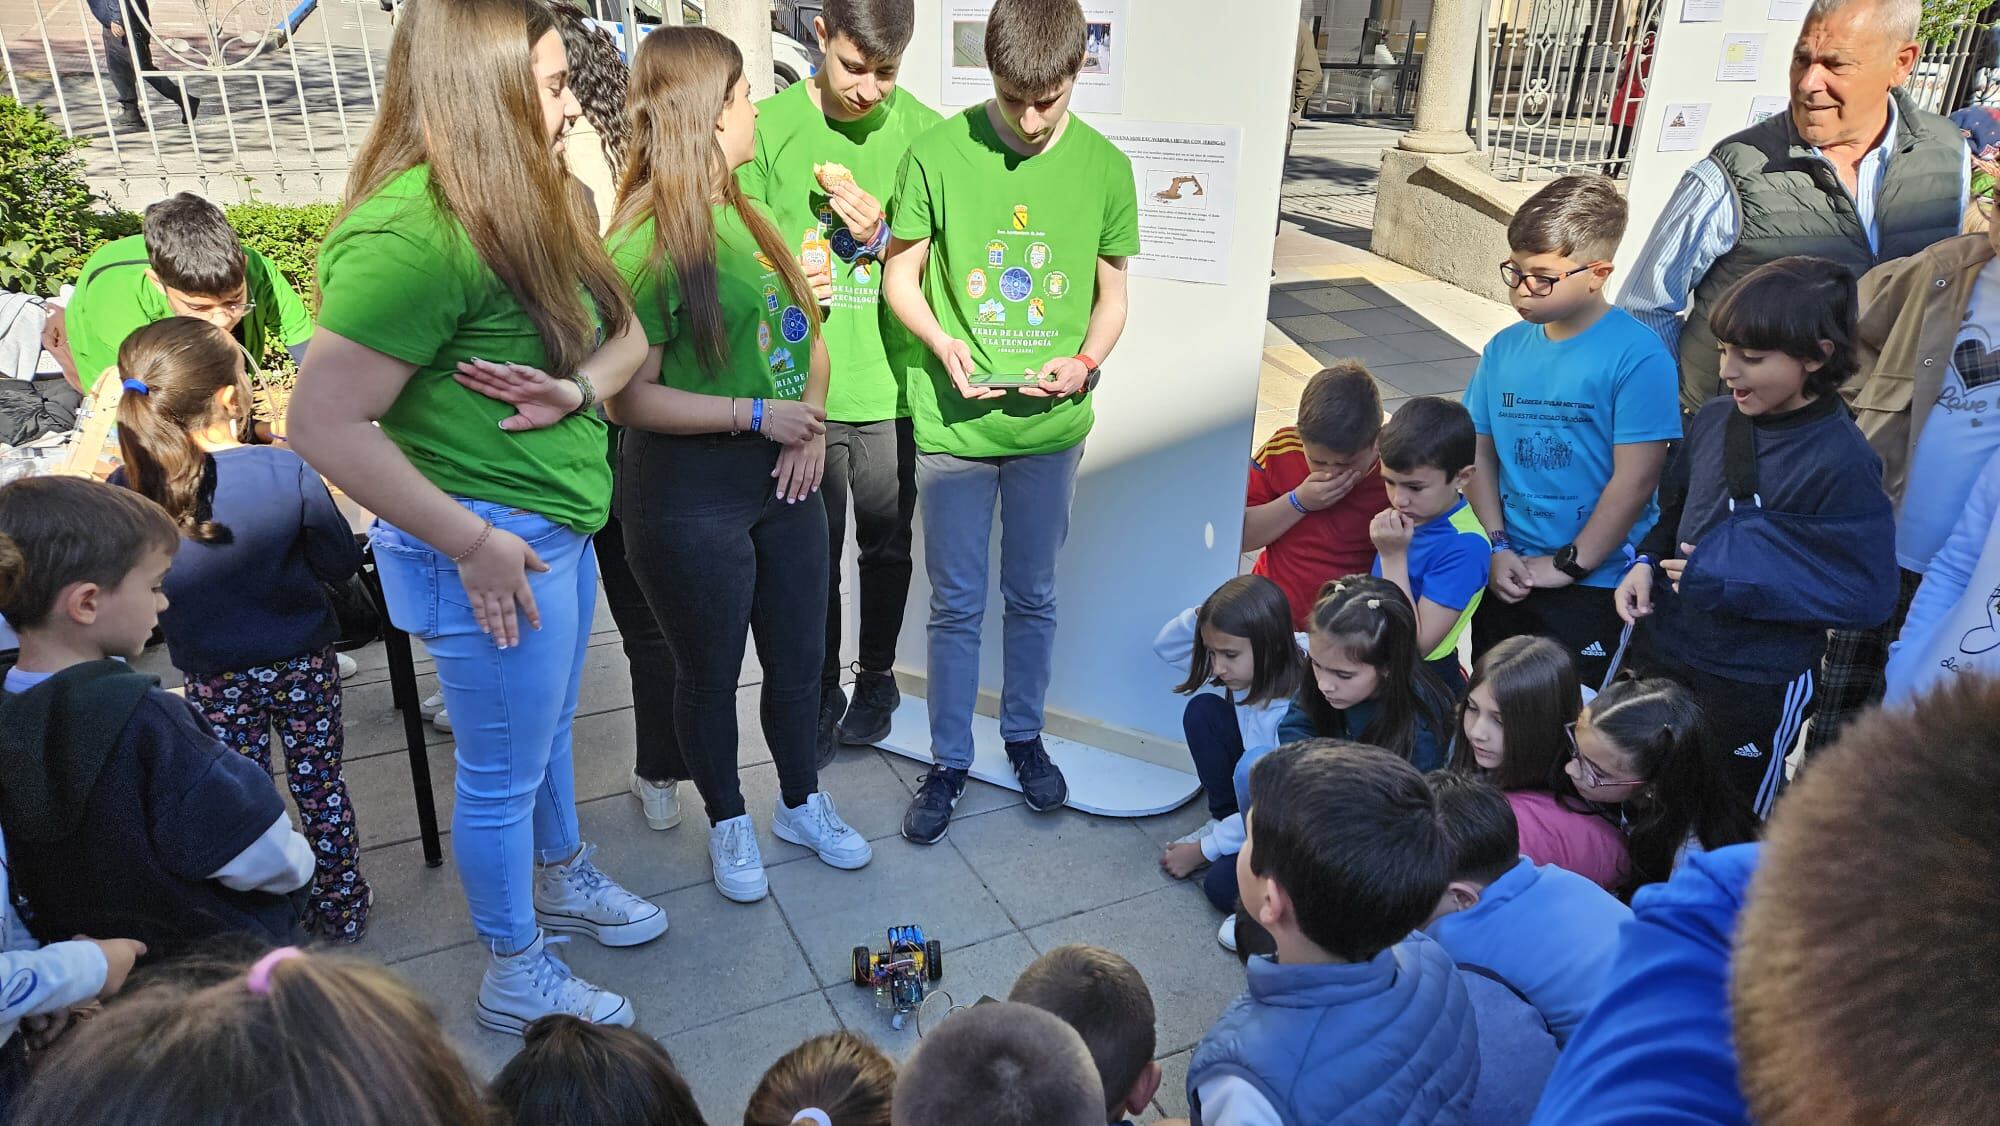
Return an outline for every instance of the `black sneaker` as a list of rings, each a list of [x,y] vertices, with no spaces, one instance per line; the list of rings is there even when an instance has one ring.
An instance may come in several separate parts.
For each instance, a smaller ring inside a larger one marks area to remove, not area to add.
[[[1006,743],[1005,749],[1030,809],[1036,812],[1046,812],[1061,807],[1068,798],[1067,783],[1061,772],[1049,758],[1039,736],[1029,740]]]
[[[900,703],[900,692],[893,674],[857,671],[853,699],[840,724],[840,741],[849,745],[873,746],[888,738],[891,731],[893,714]]]
[[[935,766],[922,776],[920,788],[907,809],[902,828],[902,836],[916,843],[934,844],[946,835],[953,810],[963,794],[967,780],[967,770]]]
[[[135,103],[121,103],[121,109],[110,123],[111,130],[119,132],[142,131],[147,128],[147,121]]]
[[[840,744],[839,727],[847,702],[844,692],[837,687],[823,691],[816,735],[815,754],[815,769],[820,770],[826,768],[833,760]]]

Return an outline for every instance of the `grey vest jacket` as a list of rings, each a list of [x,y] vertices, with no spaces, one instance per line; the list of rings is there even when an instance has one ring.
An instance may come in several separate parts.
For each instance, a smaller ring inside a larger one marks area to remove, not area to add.
[[[1740,222],[1737,246],[1717,259],[1695,286],[1679,344],[1682,407],[1691,412],[1721,392],[1716,341],[1708,326],[1710,310],[1733,284],[1761,265],[1785,256],[1807,254],[1840,262],[1858,278],[1876,264],[1912,254],[1958,232],[1965,202],[1959,173],[1966,151],[1960,129],[1946,118],[1920,110],[1897,89],[1898,121],[1891,158],[1874,208],[1880,247],[1872,251],[1852,198],[1829,165],[1798,137],[1788,113],[1780,113],[1718,142],[1709,157],[1725,172]]]

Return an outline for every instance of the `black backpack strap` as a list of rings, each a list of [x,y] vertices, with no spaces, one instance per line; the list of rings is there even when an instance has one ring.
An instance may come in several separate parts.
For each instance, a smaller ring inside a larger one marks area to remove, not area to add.
[[[1732,410],[1725,424],[1724,445],[1724,473],[1732,508],[1735,503],[1748,500],[1761,508],[1761,500],[1758,496],[1755,457],[1755,427],[1751,419],[1739,410]]]

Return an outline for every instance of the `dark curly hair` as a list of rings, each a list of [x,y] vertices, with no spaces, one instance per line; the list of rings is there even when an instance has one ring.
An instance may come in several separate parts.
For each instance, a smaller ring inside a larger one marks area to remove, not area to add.
[[[587,120],[598,135],[615,182],[622,174],[629,130],[625,109],[629,70],[617,43],[608,31],[588,24],[586,11],[566,0],[544,0],[564,45],[569,67],[569,82]]]

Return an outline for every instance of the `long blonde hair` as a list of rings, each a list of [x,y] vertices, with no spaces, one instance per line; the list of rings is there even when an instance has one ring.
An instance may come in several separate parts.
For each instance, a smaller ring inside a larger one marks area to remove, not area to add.
[[[794,302],[817,324],[819,309],[801,270],[770,220],[742,194],[717,141],[715,127],[744,72],[741,51],[727,37],[707,27],[666,27],[650,33],[637,51],[626,96],[631,134],[612,230],[627,231],[651,219],[655,222],[654,246],[646,268],[651,272],[671,263],[704,372],[712,375],[729,366],[729,351],[718,294],[715,226],[709,203],[718,197],[737,212],[764,255],[774,264]]]
[[[570,375],[598,347],[599,333],[578,286],[586,291],[607,336],[616,333],[630,314],[630,301],[570,178],[549,145],[532,76],[531,52],[538,39],[556,28],[547,9],[533,0],[424,0],[402,7],[391,47],[379,110],[349,172],[341,219],[396,176],[419,164],[429,164],[430,197],[462,226],[479,258],[509,290],[539,332],[553,375]]]
[[[252,390],[246,376],[243,351],[230,335],[209,322],[187,317],[172,317],[141,327],[129,335],[119,348],[117,373],[125,383],[117,409],[118,443],[127,487],[162,506],[183,534],[200,543],[229,542],[229,530],[212,519],[209,510],[215,485],[213,457],[199,446],[192,435],[214,422],[216,395],[223,387],[235,387],[238,409],[246,414],[252,406]]]

